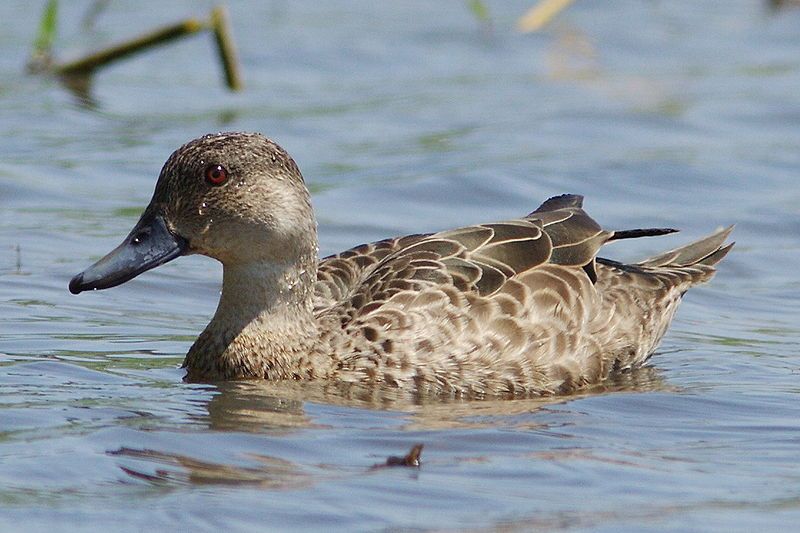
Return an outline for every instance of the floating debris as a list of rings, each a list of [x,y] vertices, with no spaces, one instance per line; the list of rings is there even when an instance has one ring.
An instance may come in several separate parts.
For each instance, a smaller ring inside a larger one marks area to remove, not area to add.
[[[413,446],[407,455],[401,457],[397,456],[389,456],[384,464],[377,464],[372,467],[372,469],[387,467],[420,467],[420,462],[421,452],[424,445],[420,443]]]

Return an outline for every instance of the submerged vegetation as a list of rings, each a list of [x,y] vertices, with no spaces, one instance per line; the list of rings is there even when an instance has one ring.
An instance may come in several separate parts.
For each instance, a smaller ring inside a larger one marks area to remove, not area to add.
[[[521,17],[517,20],[516,29],[524,33],[534,32],[542,29],[563,10],[575,1],[573,0],[540,0]],[[482,0],[467,0],[467,6],[480,25],[490,33],[492,32],[493,26],[492,18],[487,4]]]
[[[118,61],[188,36],[203,32],[210,31],[213,35],[224,76],[226,86],[233,91],[240,91],[244,86],[227,9],[223,6],[218,6],[213,9],[207,18],[188,18],[173,24],[167,25],[88,54],[72,61],[60,62],[55,59],[53,50],[56,39],[58,22],[58,0],[48,0],[43,11],[33,49],[27,65],[29,72],[51,74],[55,75],[69,88],[86,102],[91,103],[90,90],[92,76],[100,69]]]

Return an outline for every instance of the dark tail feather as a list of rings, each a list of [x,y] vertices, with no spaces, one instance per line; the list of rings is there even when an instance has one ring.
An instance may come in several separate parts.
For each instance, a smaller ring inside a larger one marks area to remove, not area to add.
[[[679,230],[671,228],[643,228],[638,229],[614,231],[614,232],[607,242],[610,241],[635,238],[665,235],[678,232]]]

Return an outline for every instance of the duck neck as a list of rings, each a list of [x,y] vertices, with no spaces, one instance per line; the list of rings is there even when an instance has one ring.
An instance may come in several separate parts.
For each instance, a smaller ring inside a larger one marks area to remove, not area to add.
[[[315,377],[327,367],[326,362],[313,360],[313,347],[318,337],[313,311],[312,293],[316,272],[316,255],[289,264],[263,262],[224,264],[222,292],[216,313],[209,324],[190,349],[184,364],[188,371],[188,379],[209,379],[261,378],[272,379],[306,379]]]
[[[276,318],[285,317],[298,320],[311,315],[311,297],[312,281],[311,276],[316,270],[316,264],[302,265],[295,263],[287,264],[265,263],[246,263],[244,264],[225,264],[223,271],[223,282],[220,300],[213,321],[245,317],[268,316]]]

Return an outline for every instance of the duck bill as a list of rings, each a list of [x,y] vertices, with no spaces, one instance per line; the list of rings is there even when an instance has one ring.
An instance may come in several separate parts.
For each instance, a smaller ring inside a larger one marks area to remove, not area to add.
[[[84,291],[110,288],[126,282],[140,274],[172,260],[186,253],[188,249],[188,242],[168,229],[162,215],[145,213],[124,241],[107,255],[70,280],[69,289],[74,295]]]

